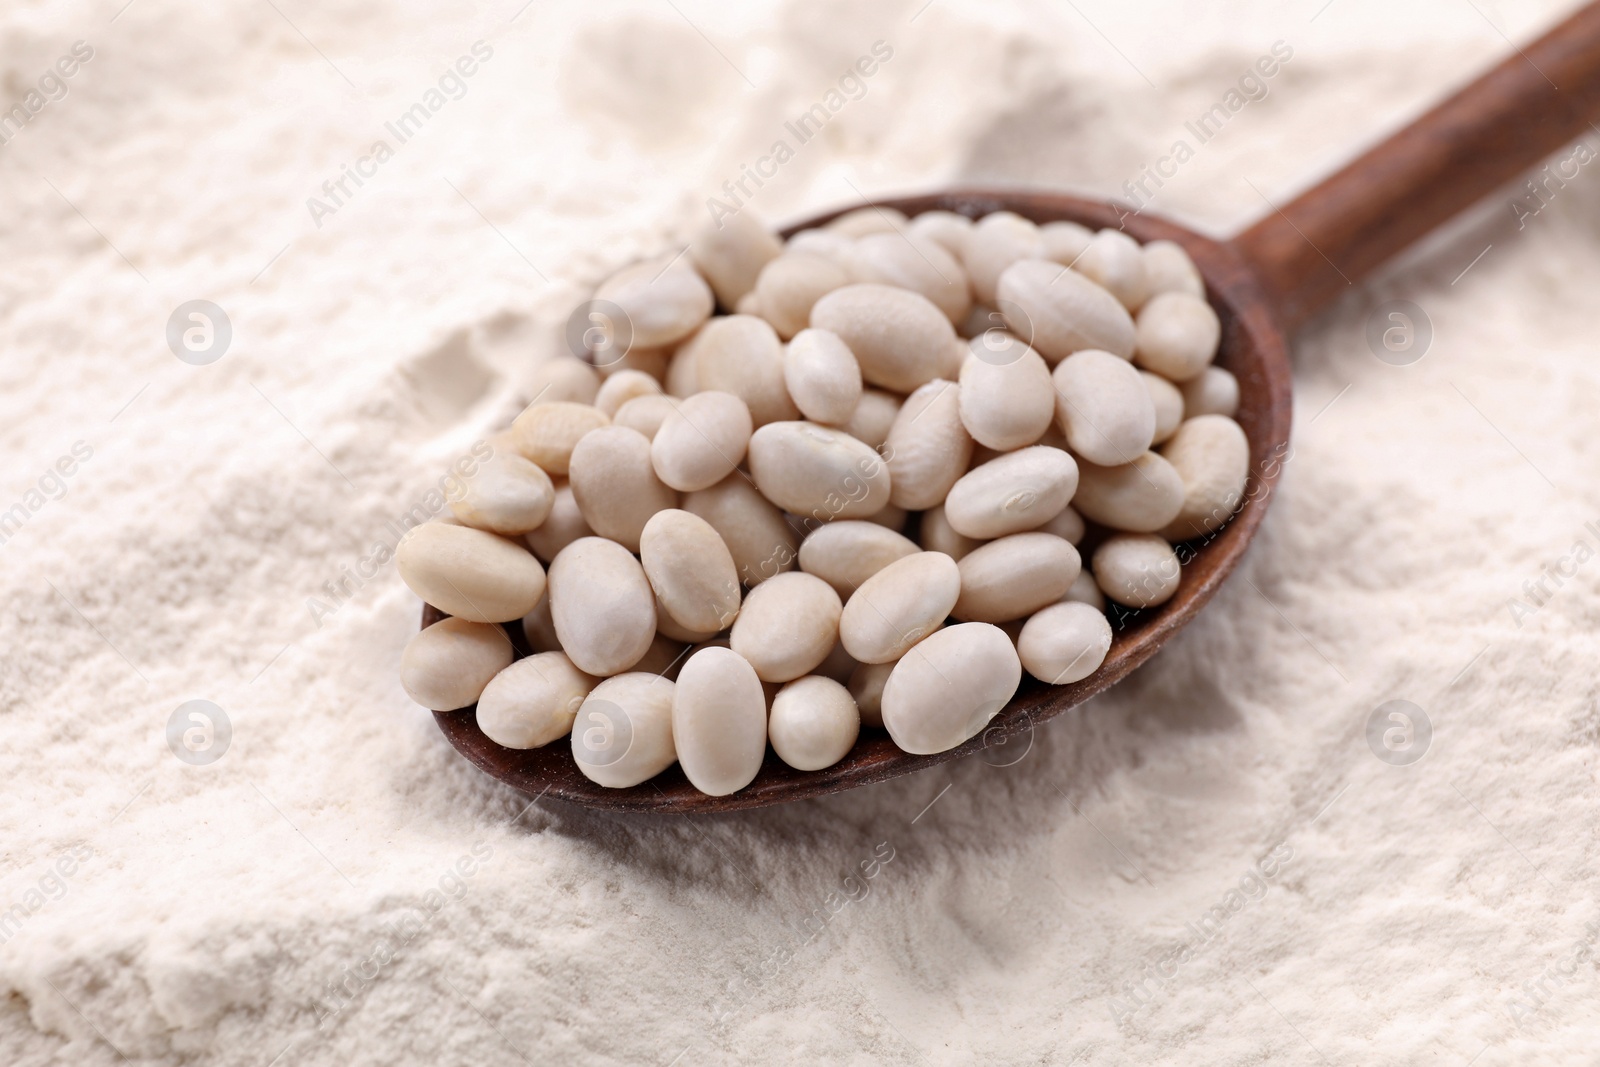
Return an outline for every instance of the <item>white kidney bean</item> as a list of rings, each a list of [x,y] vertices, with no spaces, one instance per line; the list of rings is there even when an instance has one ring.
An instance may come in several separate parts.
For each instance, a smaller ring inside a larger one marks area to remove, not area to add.
[[[973,221],[967,216],[944,210],[933,210],[921,213],[912,219],[907,228],[908,235],[936,241],[951,255],[959,260],[964,258],[965,243],[973,228]]]
[[[684,510],[670,509],[655,513],[644,526],[640,542],[641,563],[660,606],[670,618],[690,633],[714,634],[730,626],[740,609],[740,586],[733,557],[715,529],[702,518]],[[662,621],[658,612],[658,629]]]
[[[763,496],[788,512],[822,521],[870,516],[890,503],[891,481],[890,470],[875,451],[842,431],[808,422],[773,422],[757,430],[750,439],[748,455],[750,474]]]
[[[809,324],[813,306],[825,295],[850,284],[852,279],[844,268],[830,259],[812,252],[786,251],[764,266],[758,280],[756,292],[761,313],[774,327],[781,338],[788,340]]]
[[[1136,311],[1147,299],[1149,289],[1141,246],[1130,236],[1117,230],[1103,229],[1095,234],[1074,265],[1074,269],[1110,292],[1128,311]]]
[[[658,478],[652,465],[652,442],[635,430],[610,425],[587,434],[574,449],[570,460],[569,481],[583,516],[595,533],[619,543],[632,552],[638,552],[640,535],[652,515],[677,506],[677,493]]]
[[[921,294],[934,304],[953,323],[962,321],[969,311],[972,301],[965,269],[958,260],[939,243],[931,238],[890,232],[865,236],[855,242],[849,255],[852,274],[860,281],[889,285]]]
[[[580,439],[590,431],[609,425],[610,421],[607,416],[592,406],[571,402],[550,402],[531,405],[515,418],[512,427],[518,452],[552,475],[567,475],[571,452]]]
[[[721,220],[702,224],[689,244],[689,255],[698,271],[708,282],[722,307],[732,309],[746,296],[754,291],[761,269],[782,252],[782,242],[748,211],[741,211]]]
[[[652,441],[665,419],[677,408],[679,401],[676,397],[660,394],[637,396],[624,402],[613,418],[613,425],[625,427],[639,432]]]
[[[1160,530],[1177,517],[1183,506],[1184,489],[1182,479],[1168,461],[1155,452],[1145,452],[1130,463],[1117,466],[1100,466],[1086,462],[1080,465],[1078,489],[1071,503],[1085,518],[1119,530],[1144,533]]]
[[[1021,664],[1011,640],[1000,628],[985,623],[965,623],[941,629],[913,648],[897,663],[884,686],[881,701],[883,722],[896,744],[905,752],[927,755],[952,749],[981,732],[1013,696],[1021,680]]]
[[[682,625],[674,619],[658,595],[655,604],[658,636],[677,642],[696,645],[709,641],[717,636],[718,630],[696,630]]]
[[[413,636],[408,643],[401,660],[400,681],[408,695],[419,704],[434,711],[453,711],[473,704],[493,678],[511,662],[514,652],[508,636],[497,626],[452,617],[436,622]]]
[[[1048,533],[1062,538],[1075,546],[1083,539],[1086,529],[1083,518],[1069,504],[1051,520],[1035,528],[1039,532]]]
[[[833,679],[814,675],[800,678],[783,686],[772,701],[768,729],[769,739],[776,754],[789,766],[802,771],[822,770],[836,763],[848,753],[859,734],[860,716],[855,701],[846,687]]]
[[[976,443],[1001,451],[1008,451],[1035,443],[1050,425],[1055,411],[1050,369],[1040,356],[1019,340],[1007,334],[987,334],[970,342],[970,354],[963,360],[959,377],[959,412],[962,423]]]
[[[1107,598],[1126,606],[1136,608],[1155,606],[1165,602],[1177,591],[1181,576],[1180,563],[1169,543],[1156,534],[1117,534],[1108,539],[1095,550],[1090,562],[1097,584]]]
[[[1075,547],[1064,539],[1040,532],[1012,534],[981,546],[965,556],[958,564],[962,591],[951,613],[960,620],[997,623],[1022,618],[1064,596],[1081,570],[1081,560]]]
[[[1151,444],[1160,444],[1168,440],[1177,429],[1184,417],[1184,399],[1179,388],[1160,376],[1147,371],[1139,371],[1140,377],[1151,399],[1155,414],[1155,428]]]
[[[423,600],[450,615],[481,623],[506,622],[519,619],[534,609],[546,589],[545,571],[524,546],[491,533],[469,527],[428,521],[409,530],[396,549],[397,568],[404,583]]]
[[[998,282],[1004,271],[1018,261],[1039,259],[1045,255],[1044,241],[1037,226],[1029,220],[1010,212],[1002,211],[989,214],[975,224],[964,242],[963,259],[974,295],[980,304],[996,306]]]
[[[783,382],[799,411],[808,420],[823,424],[842,426],[851,420],[862,394],[862,377],[856,359],[842,339],[828,330],[808,328],[799,332],[789,343],[782,357]]]
[[[1078,485],[1078,466],[1069,453],[1047,446],[1033,446],[1002,455],[969,471],[955,483],[944,502],[944,517],[954,531],[970,538],[987,540],[1036,528],[1058,515],[1072,497]]]
[[[1203,299],[1205,291],[1202,275],[1182,246],[1168,240],[1155,240],[1144,245],[1142,251],[1150,298],[1165,292],[1183,292]]]
[[[891,207],[869,206],[849,211],[826,224],[826,229],[855,239],[875,234],[894,234],[904,230],[909,221],[903,212]]]
[[[688,336],[711,315],[714,305],[713,291],[689,262],[677,256],[661,256],[627,267],[608,278],[596,291],[594,300],[610,302],[620,307],[627,317],[632,346],[651,348],[669,344]]]
[[[564,480],[555,481],[552,507],[549,516],[540,527],[523,535],[523,540],[541,561],[547,564],[567,545],[581,537],[590,536],[593,532],[584,518],[568,481]]]
[[[919,545],[925,551],[942,553],[958,561],[984,542],[968,537],[957,532],[951,527],[945,514],[943,503],[924,511],[921,516],[919,534]]]
[[[672,681],[652,673],[630,672],[607,678],[596,685],[579,707],[571,731],[571,751],[581,774],[605,788],[628,788],[656,776],[678,759],[672,730],[676,688]]]
[[[1108,352],[1090,349],[1076,353],[1059,362],[1052,375],[1056,416],[1072,450],[1090,463],[1111,467],[1127,463],[1149,449],[1157,426],[1154,402],[1139,373],[1130,363]]]
[[[551,562],[549,582],[552,620],[563,649],[579,669],[598,677],[622,673],[642,658],[658,630],[654,595],[641,565],[625,547],[600,537],[585,537],[571,543]]]
[[[812,671],[826,659],[839,637],[839,621],[842,608],[840,597],[829,584],[810,574],[792,572],[775,576],[751,590],[731,628],[731,648],[750,662],[763,682],[788,682]]]
[[[662,423],[651,442],[651,457],[656,474],[666,485],[683,492],[701,490],[716,484],[733,472],[745,456],[753,428],[753,419],[746,403],[732,393],[705,390],[681,401]]]
[[[799,548],[799,563],[802,570],[827,582],[842,597],[848,597],[867,579],[893,562],[918,552],[918,546],[902,534],[870,521],[845,520],[822,525],[808,535]]]
[[[849,691],[857,706],[861,726],[881,729],[883,725],[881,701],[883,688],[897,661],[891,661],[881,664],[858,664],[853,670],[846,684]]]
[[[672,734],[679,763],[691,783],[702,792],[716,797],[730,794],[751,783],[761,767],[767,740],[767,714],[764,690],[753,666],[732,650],[711,645],[693,653],[681,669],[673,697]]]
[[[920,387],[907,398],[897,414],[885,442],[890,483],[890,503],[913,511],[929,508],[942,502],[954,484],[966,470],[972,455],[973,442],[961,421],[959,405],[959,386],[953,381],[935,380]]]
[[[1065,602],[1048,606],[1029,617],[1015,643],[1022,666],[1034,677],[1048,684],[1059,685],[1078,681],[1094,673],[1103,662],[1112,642],[1112,627],[1103,612],[1083,603]]]
[[[1070,221],[1058,221],[1045,224],[1040,227],[1040,235],[1044,244],[1044,258],[1070,267],[1075,265],[1091,244],[1095,235],[1093,231],[1078,223]]]
[[[1216,355],[1220,339],[1220,322],[1216,313],[1204,299],[1180,292],[1167,292],[1152,298],[1139,313],[1136,325],[1135,363],[1175,382],[1186,382],[1202,374]]]
[[[646,396],[659,396],[662,392],[661,383],[654,377],[640,370],[622,370],[605,378],[593,400],[594,406],[614,421],[620,407],[634,398]]]
[[[719,391],[737,396],[746,403],[755,428],[774,421],[797,419],[800,414],[784,384],[784,348],[771,325],[762,319],[745,314],[711,319],[688,344],[696,363],[696,382],[700,391]]]
[[[463,524],[503,535],[514,536],[537,528],[548,518],[554,501],[554,487],[548,475],[538,465],[516,453],[497,452],[465,480],[466,487],[462,497],[450,501],[451,513]]]
[[[1226,523],[1242,501],[1249,468],[1249,442],[1235,420],[1222,415],[1203,415],[1185,421],[1160,452],[1177,471],[1184,486],[1184,502],[1178,516],[1160,532],[1169,541],[1182,541],[1209,533]]]
[[[884,444],[894,420],[903,402],[898,395],[882,390],[865,388],[850,418],[843,426],[846,432],[874,449]]]
[[[1065,596],[1062,598],[1062,602],[1080,602],[1091,606],[1100,613],[1104,613],[1106,609],[1106,601],[1089,567],[1084,567]]]
[[[792,570],[797,564],[798,540],[779,509],[761,495],[748,478],[741,473],[734,473],[713,487],[686,494],[682,502],[683,509],[706,520],[724,541],[734,560],[740,581],[752,587],[777,574]]]
[[[533,397],[532,404],[561,402],[593,404],[601,384],[600,376],[594,368],[579,358],[561,355],[548,357],[534,365],[528,384],[528,393]]]
[[[961,591],[961,574],[955,561],[940,552],[920,552],[893,562],[862,583],[845,603],[839,622],[839,636],[849,654],[861,663],[882,663],[898,659],[911,647],[938,628],[957,602]]]
[[[1212,365],[1196,378],[1178,384],[1185,402],[1185,418],[1191,418],[1211,414],[1234,417],[1238,412],[1240,394],[1237,380],[1230,372]]]
[[[476,711],[476,721],[481,731],[499,746],[512,749],[531,749],[541,747],[566,736],[570,731],[579,707],[597,680],[583,673],[561,651],[548,651],[519,660],[500,671],[482,692]]]
[[[836,289],[818,300],[811,310],[810,325],[837,333],[857,359],[864,382],[906,394],[932,379],[956,376],[964,351],[948,318],[934,304],[921,294],[880,284],[860,283]]]
[[[1100,349],[1124,358],[1131,358],[1136,344],[1133,319],[1116,297],[1087,278],[1048,260],[1023,260],[1009,266],[999,280],[998,292],[999,307],[1011,332],[1026,341],[1051,364],[1083,349]]]

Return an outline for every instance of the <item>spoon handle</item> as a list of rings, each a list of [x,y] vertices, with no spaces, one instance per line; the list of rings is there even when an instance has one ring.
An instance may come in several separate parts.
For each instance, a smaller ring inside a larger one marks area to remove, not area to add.
[[[1293,329],[1390,258],[1452,217],[1560,149],[1566,148],[1536,191],[1522,190],[1507,199],[1511,214],[1535,210],[1597,152],[1588,146],[1571,160],[1578,139],[1600,130],[1600,3],[1591,3],[1318,185],[1271,212],[1235,238],[1232,244],[1255,268],[1287,331]]]

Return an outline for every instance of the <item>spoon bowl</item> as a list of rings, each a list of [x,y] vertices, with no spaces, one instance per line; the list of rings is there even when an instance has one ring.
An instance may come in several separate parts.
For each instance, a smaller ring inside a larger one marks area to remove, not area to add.
[[[676,765],[650,781],[628,789],[604,789],[582,775],[565,740],[534,750],[503,749],[478,730],[474,708],[434,714],[441,729],[457,750],[486,772],[524,792],[619,812],[725,812],[803,799],[881,781],[1004,744],[1108,688],[1147,660],[1207,603],[1240,560],[1264,516],[1287,454],[1291,411],[1290,372],[1285,341],[1253,272],[1235,249],[1152,215],[1127,216],[1125,230],[1142,243],[1165,238],[1183,245],[1206,280],[1207,298],[1221,319],[1222,336],[1217,364],[1235,374],[1241,391],[1237,420],[1250,442],[1251,465],[1243,505],[1224,528],[1179,550],[1184,562],[1178,593],[1160,607],[1114,614],[1112,644],[1102,666],[1088,678],[1068,685],[1048,686],[1026,676],[1020,690],[984,731],[957,748],[931,755],[905,754],[882,729],[865,729],[846,758],[823,771],[801,772],[788,767],[769,749],[759,774],[749,786],[729,796],[711,797],[696,791]],[[883,200],[877,206],[895,208],[910,216],[939,208],[975,217],[1007,209],[1039,223],[1070,219],[1096,230],[1119,225],[1114,205],[1043,191],[969,189]],[[784,234],[826,223],[843,210],[805,220]],[[528,652],[518,625],[506,624],[520,653]],[[422,620],[424,627],[445,616],[427,605]]]

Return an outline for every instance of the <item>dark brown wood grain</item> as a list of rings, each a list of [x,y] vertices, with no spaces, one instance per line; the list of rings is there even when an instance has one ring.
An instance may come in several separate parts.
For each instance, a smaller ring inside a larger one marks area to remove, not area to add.
[[[623,790],[603,789],[582,776],[565,740],[529,752],[503,749],[478,731],[473,709],[435,714],[439,725],[454,746],[481,769],[524,792],[615,811],[701,813],[739,810],[826,794],[895,777],[990,748],[998,760],[1011,758],[999,746],[1019,742],[1035,728],[1116,683],[1149,658],[1205,605],[1240,559],[1262,519],[1283,466],[1290,428],[1290,374],[1284,340],[1252,272],[1234,250],[1151,215],[1127,218],[1127,230],[1142,242],[1166,237],[1185,246],[1201,270],[1224,329],[1219,363],[1239,377],[1241,393],[1239,420],[1250,442],[1252,466],[1244,506],[1229,524],[1206,544],[1193,544],[1194,556],[1185,563],[1178,595],[1161,607],[1117,618],[1112,647],[1102,667],[1088,679],[1068,686],[1049,687],[1029,679],[984,733],[953,750],[925,757],[903,753],[882,730],[867,730],[843,761],[820,772],[799,772],[787,767],[769,750],[761,772],[749,787],[726,797],[709,797],[693,789],[677,766],[643,785]],[[1052,193],[993,190],[966,190],[882,201],[911,215],[939,207],[976,217],[1005,208],[1041,223],[1069,218],[1095,228],[1118,225],[1116,209],[1110,205]],[[423,626],[444,617],[429,606],[423,612]],[[832,214],[807,221],[794,229],[825,222]]]
[[[1503,62],[1312,189],[1267,214],[1235,240],[1243,256],[1254,265],[1285,329],[1291,330],[1386,261],[1462,211],[1521,175],[1530,166],[1581,138],[1600,140],[1594,121],[1600,114],[1600,3],[1585,6],[1537,40],[1508,55]]]

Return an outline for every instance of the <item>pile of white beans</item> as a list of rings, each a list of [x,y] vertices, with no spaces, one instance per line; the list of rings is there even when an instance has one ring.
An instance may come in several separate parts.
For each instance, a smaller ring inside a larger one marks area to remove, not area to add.
[[[1105,600],[1138,610],[1166,602],[1182,578],[1174,546],[1222,527],[1243,497],[1249,457],[1234,377],[1213,365],[1221,330],[1195,265],[1179,245],[998,212],[982,218],[868,208],[782,241],[744,213],[697,234],[686,253],[629,266],[600,285],[594,303],[624,320],[608,348],[536,365],[529,404],[451,505],[452,517],[414,527],[397,549],[399,574],[415,593],[450,616],[418,633],[403,654],[402,684],[417,702],[441,712],[474,705],[481,732],[505,748],[529,749],[568,739],[581,772],[603,787],[634,787],[678,762],[695,788],[717,797],[745,788],[759,772],[768,746],[791,768],[817,772],[845,757],[862,727],[881,728],[907,753],[945,752],[979,733],[1015,694],[1024,671],[1049,684],[1077,682],[1099,669],[1113,640]],[[519,621],[534,654],[518,661],[500,624]],[[1087,568],[1076,546],[1093,530]]]

